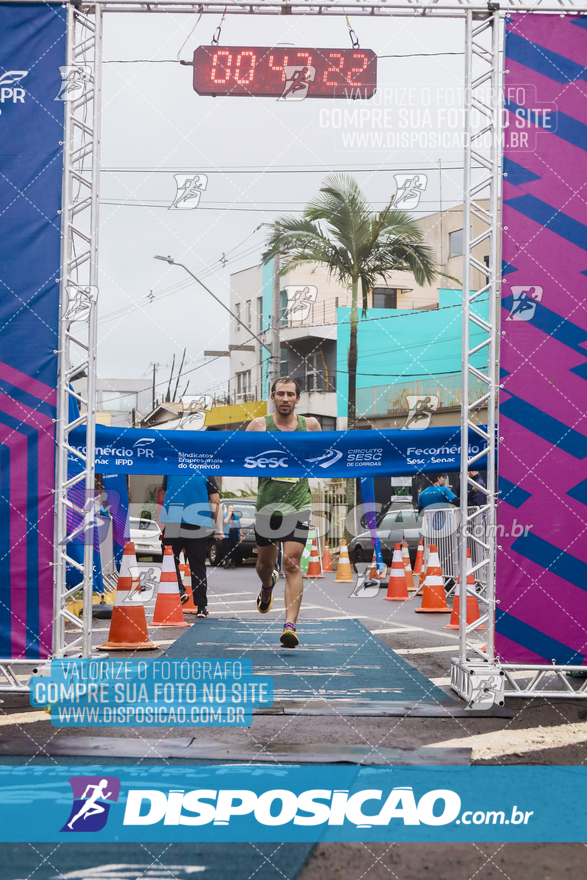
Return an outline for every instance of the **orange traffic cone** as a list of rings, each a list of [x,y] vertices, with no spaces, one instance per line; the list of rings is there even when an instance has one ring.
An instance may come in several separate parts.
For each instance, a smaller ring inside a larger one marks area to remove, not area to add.
[[[108,639],[98,650],[155,650],[158,646],[149,639],[144,606],[142,603],[132,601],[134,595],[140,596],[140,589],[138,580],[133,581],[131,573],[131,566],[136,566],[135,546],[133,542],[127,542],[125,546],[119,574]]]
[[[323,578],[324,576],[322,573],[320,560],[317,548],[316,539],[313,538],[309,562],[308,564],[307,577],[312,579]]]
[[[188,564],[184,566],[185,570],[185,574],[183,576],[183,584],[189,599],[182,607],[182,611],[185,613],[196,613],[198,609],[193,600],[192,578],[190,565]]]
[[[410,599],[407,589],[405,571],[400,544],[396,542],[394,550],[388,585],[387,595],[383,599],[391,601],[405,601]]]
[[[343,583],[354,583],[346,542],[343,538],[337,570],[337,576],[334,582]]]
[[[417,590],[423,582],[422,577],[424,561],[424,550],[423,541],[420,539],[418,546],[415,563],[413,571],[413,575],[415,580],[415,586]]]
[[[409,592],[414,592],[416,589],[414,582],[409,553],[407,542],[405,540],[402,544],[402,557],[404,565],[407,588]]]
[[[150,626],[165,626],[186,627],[191,625],[184,620],[174,559],[171,547],[167,545],[164,552],[161,578],[157,595],[153,619]]]
[[[369,577],[372,580],[378,579],[379,575],[377,566],[376,555],[374,551],[372,561],[372,567],[370,572]]]
[[[430,545],[429,555],[422,598],[422,603],[420,608],[415,609],[416,612],[429,613],[450,613],[450,609],[446,603],[446,599],[442,574],[436,545]]]
[[[479,619],[480,615],[479,605],[475,592],[475,581],[474,577],[470,572],[472,566],[471,551],[467,548],[467,575],[466,620],[467,626]],[[455,591],[451,617],[449,624],[442,628],[459,629],[459,623],[460,601],[459,597],[460,589],[460,573],[457,580],[457,586]],[[485,626],[481,625],[474,629],[485,629]],[[468,592],[472,588],[473,596]]]
[[[322,572],[334,572],[333,568],[332,563],[328,542],[326,542],[322,561]]]

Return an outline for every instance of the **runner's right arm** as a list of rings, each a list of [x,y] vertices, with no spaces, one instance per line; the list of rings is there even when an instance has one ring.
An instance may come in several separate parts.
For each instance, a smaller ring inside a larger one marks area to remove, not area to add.
[[[261,416],[254,419],[247,425],[246,431],[266,431],[266,426],[265,417]]]

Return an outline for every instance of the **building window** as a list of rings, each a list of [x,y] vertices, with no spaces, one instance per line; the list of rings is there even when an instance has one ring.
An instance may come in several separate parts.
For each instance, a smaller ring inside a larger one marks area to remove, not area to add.
[[[288,326],[288,294],[286,290],[280,290],[280,315],[279,322],[280,326]]]
[[[288,375],[288,348],[282,346],[280,349],[280,376],[284,377]]]
[[[237,385],[237,395],[248,395],[251,390],[251,370],[236,373]]]
[[[388,309],[397,309],[397,299],[398,289],[396,288],[375,287],[373,290],[373,308]]]
[[[304,359],[305,371],[305,390],[309,392],[318,391],[319,389],[320,372],[321,362],[318,361],[319,356],[317,352],[313,352]]]
[[[455,257],[463,254],[463,229],[459,229],[449,234],[449,251],[450,257]]]
[[[246,302],[246,323],[248,328],[251,329],[252,327],[252,303],[250,300]]]
[[[259,334],[263,332],[264,328],[263,327],[263,301],[262,297],[257,297],[257,320],[258,318],[257,330]]]
[[[317,419],[323,431],[332,431],[336,430],[336,418],[334,417],[319,415],[313,416]]]
[[[133,409],[138,409],[137,405],[138,397],[137,393],[118,391],[102,391],[102,410],[108,412],[129,412]]]
[[[237,333],[240,330],[240,326],[239,322],[241,318],[241,304],[236,302],[235,307],[235,314],[237,319],[236,324],[236,329]]]

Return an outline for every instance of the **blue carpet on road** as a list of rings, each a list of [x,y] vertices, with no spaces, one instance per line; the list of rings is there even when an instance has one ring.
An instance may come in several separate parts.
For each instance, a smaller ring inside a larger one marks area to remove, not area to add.
[[[255,673],[272,676],[274,685],[274,701],[340,700],[399,701],[447,701],[448,696],[355,619],[331,620],[303,620],[299,625],[300,646],[293,650],[281,648],[279,639],[284,625],[279,621],[260,619],[252,621],[208,618],[197,622],[178,639],[166,652],[167,657],[212,659],[221,658],[246,658],[252,660]]]
[[[193,880],[200,876],[205,880],[292,880],[298,876],[313,847],[313,843],[290,843],[220,844],[200,843],[196,840],[191,844],[174,844],[153,843],[149,845],[126,843],[78,843],[50,844],[0,843],[0,880],[23,880],[28,877],[37,880]]]

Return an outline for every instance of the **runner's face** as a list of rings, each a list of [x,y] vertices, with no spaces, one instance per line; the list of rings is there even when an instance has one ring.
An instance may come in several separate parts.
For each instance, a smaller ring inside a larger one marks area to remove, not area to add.
[[[294,383],[279,383],[274,393],[272,396],[276,410],[280,415],[287,416],[293,413],[299,398],[296,393],[296,389]]]

